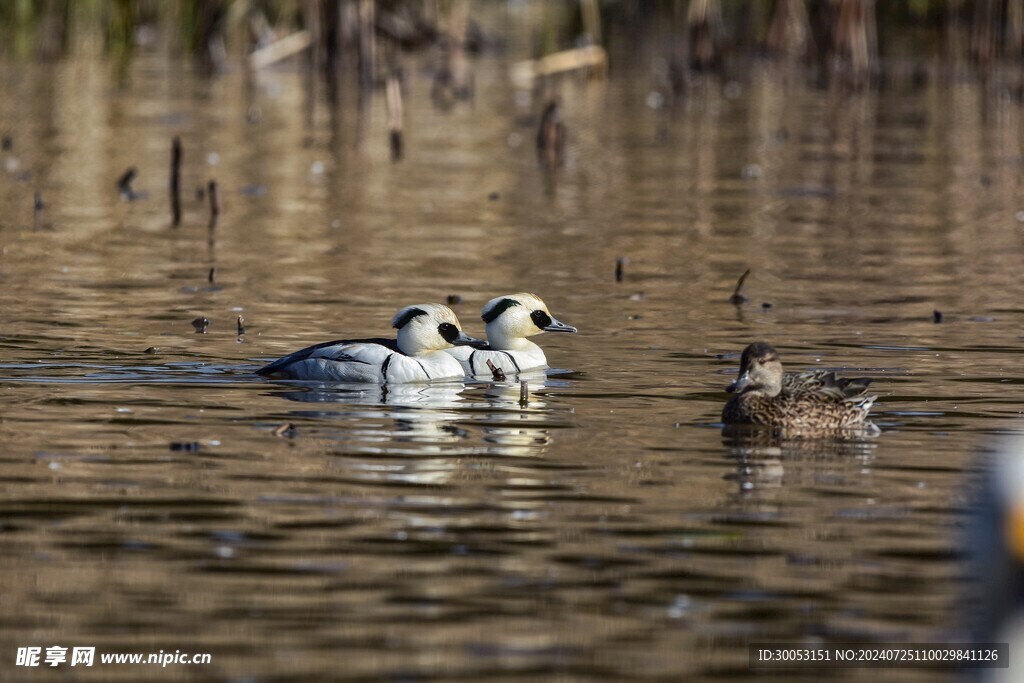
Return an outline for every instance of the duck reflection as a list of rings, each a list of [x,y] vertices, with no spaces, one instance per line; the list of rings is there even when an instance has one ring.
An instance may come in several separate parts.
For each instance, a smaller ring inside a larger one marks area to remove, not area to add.
[[[486,418],[482,427],[485,452],[504,456],[519,457],[535,457],[543,453],[551,442],[550,417],[543,391],[547,388],[549,381],[543,371],[520,373],[515,382],[494,382],[483,384],[479,397]]]
[[[722,431],[722,442],[728,451],[726,455],[736,463],[736,471],[725,477],[738,483],[739,493],[750,494],[754,492],[781,488],[785,484],[787,464],[793,469],[799,463],[833,461],[863,465],[872,461],[877,432],[863,429],[816,431],[798,435],[787,432],[784,436],[771,429],[752,425],[726,425]],[[796,468],[796,477],[800,477],[802,468]]]
[[[462,394],[467,387],[463,382],[446,382],[427,384],[404,384],[386,385],[370,384],[289,382],[287,389],[270,393],[290,401],[324,405],[323,410],[296,410],[289,413],[294,419],[342,419],[349,423],[343,437],[346,441],[356,439],[362,443],[360,452],[401,454],[407,450],[406,444],[415,444],[415,453],[437,454],[444,452],[446,447],[464,441],[469,435],[455,424],[463,416],[459,408],[466,402]]]
[[[288,400],[306,403],[321,403],[363,405],[371,405],[375,404],[396,406],[413,405],[429,407],[448,408],[456,406],[462,399],[461,394],[467,386],[461,382],[444,382],[425,384],[394,384],[330,383],[292,381],[279,383],[287,388],[271,391],[270,395],[278,396]]]
[[[335,453],[346,469],[362,481],[438,485],[471,475],[480,465],[479,457],[537,458],[550,446],[552,420],[545,395],[549,383],[543,370],[515,377],[515,381],[492,382],[380,385],[307,383],[291,382],[270,394],[298,403],[316,404],[316,408],[289,411],[288,419],[308,424],[307,430],[332,431],[333,441],[342,444],[344,452]],[[525,399],[521,381],[527,383]]]

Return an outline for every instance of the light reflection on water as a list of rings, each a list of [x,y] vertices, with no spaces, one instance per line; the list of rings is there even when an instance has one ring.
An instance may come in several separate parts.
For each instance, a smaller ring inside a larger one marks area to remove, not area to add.
[[[531,139],[505,83],[503,55],[479,60],[477,104],[435,112],[419,79],[410,79],[407,157],[390,165],[381,102],[342,101],[336,110],[289,70],[201,79],[175,61],[142,53],[117,88],[97,58],[28,67],[37,78],[14,78],[21,65],[0,65],[13,96],[0,99],[0,127],[11,131],[31,182],[0,174],[0,440],[0,573],[5,589],[0,646],[93,644],[115,651],[187,649],[214,653],[212,677],[244,680],[393,679],[746,679],[748,640],[936,641],[954,631],[962,556],[954,538],[964,511],[971,455],[987,435],[1020,429],[1021,257],[1019,108],[970,83],[844,96],[803,87],[755,64],[738,99],[725,98],[713,79],[661,111],[638,108],[651,88],[642,54],[603,83],[561,85],[571,142],[566,167],[545,178],[528,144],[508,146],[511,133]],[[386,388],[272,384],[248,374],[266,359],[339,335],[384,335],[392,310],[409,302],[462,294],[455,308],[468,332],[479,334],[478,308],[496,293],[532,289],[581,330],[577,336],[539,338],[559,372],[530,377],[530,402],[520,407],[518,383],[473,382]],[[742,346],[758,337],[774,342],[789,367],[826,367],[875,378],[877,437],[755,441],[723,433],[717,420]],[[186,200],[184,224],[171,230],[162,190],[171,135],[184,139],[186,189],[216,176],[224,191],[224,214],[211,234],[202,202]],[[128,165],[137,165],[147,201],[120,202],[113,182]],[[43,229],[32,229],[31,193],[38,186],[48,202]],[[725,302],[746,266],[748,303],[736,309]],[[880,671],[877,680],[937,680],[931,671]],[[213,321],[207,334],[195,334],[189,321],[203,314]],[[629,256],[621,284],[611,277],[618,256]],[[261,124],[244,123],[251,106],[262,108]],[[248,333],[235,336],[236,315],[245,315]],[[96,678],[138,677],[106,668]]]

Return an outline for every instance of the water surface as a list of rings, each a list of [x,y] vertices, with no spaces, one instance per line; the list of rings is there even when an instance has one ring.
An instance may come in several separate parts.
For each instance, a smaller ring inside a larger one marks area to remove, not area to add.
[[[119,68],[85,45],[71,58],[46,64],[0,61],[0,129],[14,138],[0,180],[0,561],[3,678],[22,676],[10,664],[19,645],[93,645],[106,652],[209,651],[208,667],[95,667],[75,679],[371,680],[746,680],[748,641],[867,642],[942,641],[954,632],[964,561],[958,545],[975,453],[992,435],[1021,429],[1022,259],[1021,108],[994,85],[960,81],[853,94],[820,90],[758,62],[733,77],[705,79],[680,99],[663,90],[654,49],[618,50],[607,82],[563,81],[557,86],[569,132],[566,166],[549,173],[538,167],[532,140],[543,97],[516,96],[506,77],[510,63],[525,54],[515,42],[475,61],[476,98],[446,111],[432,107],[427,58],[408,58],[405,158],[390,162],[383,96],[363,102],[348,84],[333,93],[297,66],[205,77],[184,58],[146,50]],[[492,295],[534,290],[580,334],[541,337],[555,371],[530,378],[530,403],[520,407],[518,385],[477,382],[415,387],[317,387],[265,382],[250,373],[261,363],[302,346],[336,337],[385,335],[392,313],[403,305],[461,295],[455,309],[470,333],[483,334],[477,311]],[[783,442],[723,436],[717,420],[742,347],[757,338],[776,344],[789,368],[834,368],[875,378],[877,437]],[[184,222],[173,228],[165,192],[172,136],[184,140]],[[941,681],[933,671],[835,671],[839,680]],[[224,211],[214,229],[194,189],[217,179]],[[122,201],[114,182],[128,166],[137,166],[139,201]],[[726,303],[737,277],[748,267],[745,306]],[[628,257],[622,283],[612,277],[617,257]],[[201,315],[212,321],[205,335],[189,323]],[[816,680],[814,671],[764,677]],[[66,668],[38,676],[71,681]],[[46,205],[34,222],[33,191]]]

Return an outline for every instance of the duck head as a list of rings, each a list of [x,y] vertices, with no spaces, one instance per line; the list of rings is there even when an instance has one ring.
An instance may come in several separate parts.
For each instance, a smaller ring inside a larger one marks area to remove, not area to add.
[[[519,293],[498,297],[491,300],[483,307],[481,316],[486,325],[487,338],[491,348],[499,350],[510,350],[518,348],[525,342],[525,338],[547,332],[577,333],[577,329],[552,317],[545,304],[538,296],[528,293]]]
[[[454,312],[446,306],[438,304],[420,304],[401,309],[393,318],[392,325],[397,331],[397,343],[400,350],[407,355],[416,355],[427,352],[438,351],[458,345],[480,345],[484,342],[468,336],[462,331],[461,326]]]
[[[778,395],[782,389],[783,369],[778,353],[770,344],[763,342],[756,342],[746,347],[742,354],[739,374],[736,380],[726,388],[726,392],[737,393],[758,392],[770,397]]]

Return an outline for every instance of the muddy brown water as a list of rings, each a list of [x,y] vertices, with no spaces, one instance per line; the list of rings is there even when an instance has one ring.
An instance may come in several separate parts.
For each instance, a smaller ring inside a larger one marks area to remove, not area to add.
[[[74,58],[47,64],[0,61],[0,129],[14,138],[0,174],[0,669],[3,680],[25,677],[12,663],[17,646],[96,646],[98,652],[210,652],[209,666],[36,671],[55,680],[564,680],[745,680],[749,641],[863,642],[942,641],[955,629],[964,565],[958,542],[975,454],[994,435],[1021,429],[1023,318],[1022,109],[995,84],[960,81],[850,95],[815,89],[755,62],[737,81],[706,79],[680,100],[671,100],[645,57],[626,62],[605,82],[564,81],[559,88],[570,138],[565,167],[547,175],[536,165],[532,123],[543,102],[517,98],[506,77],[514,49],[476,60],[476,99],[435,110],[424,64],[407,69],[405,159],[390,163],[383,96],[362,103],[347,86],[336,97],[296,67],[204,78],[184,59],[144,52],[120,70],[83,46]],[[306,387],[267,382],[250,373],[265,360],[330,337],[385,335],[391,314],[402,305],[462,295],[455,309],[469,332],[483,334],[478,309],[490,296],[532,290],[580,334],[541,337],[554,371],[531,379],[531,403],[521,408],[517,385],[482,382],[396,388]],[[827,367],[874,377],[879,437],[750,443],[722,435],[718,418],[742,346],[755,338],[774,342],[790,369]],[[166,195],[170,140],[183,137],[184,221],[172,229]],[[835,671],[840,680],[944,680],[933,671]],[[224,211],[212,233],[195,189],[214,178]],[[143,199],[122,201],[115,180],[131,165]],[[736,279],[749,266],[745,306],[726,303]],[[38,189],[46,206],[34,227],[32,195]],[[817,679],[821,672],[788,673],[772,680]],[[203,315],[212,323],[197,335],[189,321]],[[619,256],[628,257],[622,283],[613,279]]]

